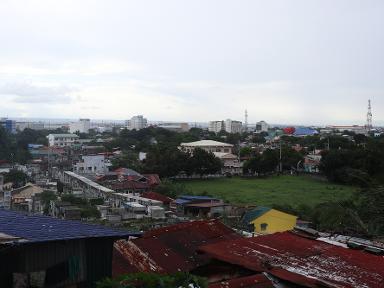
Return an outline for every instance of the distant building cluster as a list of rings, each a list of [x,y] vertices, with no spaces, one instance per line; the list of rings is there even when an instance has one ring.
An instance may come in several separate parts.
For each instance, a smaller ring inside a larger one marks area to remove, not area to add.
[[[89,133],[90,127],[91,129],[90,119],[80,119],[80,120],[76,122],[70,123],[69,128],[69,132],[72,133]]]
[[[243,130],[243,125],[241,121],[232,120],[230,119],[226,119],[228,120],[216,121],[210,121],[209,124],[208,130],[211,132],[220,133],[218,132],[224,131],[228,133],[241,133]]]

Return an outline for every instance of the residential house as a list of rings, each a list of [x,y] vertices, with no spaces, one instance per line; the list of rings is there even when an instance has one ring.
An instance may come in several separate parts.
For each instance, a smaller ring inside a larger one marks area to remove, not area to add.
[[[82,156],[82,160],[74,165],[73,167],[73,171],[79,174],[100,174],[107,173],[111,165],[110,161],[106,159],[104,155],[85,155],[87,156]]]
[[[175,212],[176,214],[181,215],[196,217],[205,218],[209,218],[218,217],[227,214],[231,211],[231,206],[225,203],[219,199],[207,196],[183,195],[173,201],[170,205],[171,210]]]
[[[296,222],[298,217],[275,209],[260,206],[256,208],[245,213],[242,219],[243,224],[250,232],[254,232],[260,234],[269,234],[291,230],[296,226]]]
[[[194,142],[186,143],[181,143],[179,149],[184,152],[191,153],[197,148],[202,149],[208,152],[211,152],[218,158],[223,162],[223,166],[222,173],[239,174],[242,172],[241,164],[237,156],[232,153],[233,145],[216,141],[210,140],[202,140]]]
[[[320,171],[319,167],[321,162],[322,156],[320,153],[320,151],[316,151],[316,152],[309,154],[304,157],[304,164],[303,162],[304,171],[308,173],[319,173]]]
[[[79,136],[74,134],[49,134],[47,137],[49,145],[49,146],[66,147],[71,147],[75,145],[75,143],[79,138]]]

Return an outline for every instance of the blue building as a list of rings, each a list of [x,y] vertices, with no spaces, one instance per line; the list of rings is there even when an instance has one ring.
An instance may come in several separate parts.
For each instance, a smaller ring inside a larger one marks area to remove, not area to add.
[[[16,132],[16,121],[4,118],[0,119],[0,125],[4,127],[4,129],[10,133],[15,134]]]

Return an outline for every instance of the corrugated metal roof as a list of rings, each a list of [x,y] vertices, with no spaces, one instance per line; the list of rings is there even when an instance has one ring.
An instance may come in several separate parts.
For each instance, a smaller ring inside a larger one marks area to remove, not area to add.
[[[118,241],[115,246],[126,259],[129,264],[135,266],[142,272],[174,273],[180,271],[189,271],[199,266],[207,263],[210,258],[206,255],[201,255],[197,253],[198,247],[205,244],[216,243],[220,241],[240,238],[241,236],[234,231],[217,220],[212,220],[208,221],[198,221],[181,223],[167,227],[152,230],[144,234],[142,238],[137,239],[130,241]]]
[[[173,201],[173,199],[166,196],[162,194],[155,192],[143,192],[141,195],[141,197],[146,198],[163,202],[164,204],[168,204]]]
[[[343,248],[319,241],[301,237],[289,232],[283,232],[270,235],[227,241],[204,246],[200,250],[217,259],[255,271],[260,272],[267,272],[281,279],[309,287],[318,287],[321,285],[329,285],[327,287],[348,287],[361,288],[365,287],[376,288],[383,287],[384,279],[384,258],[359,251]]]
[[[243,287],[252,288],[271,288],[275,287],[271,281],[267,277],[262,274],[259,274],[255,275],[228,280],[226,281],[222,281],[218,283],[214,283],[209,285],[209,288],[245,288]]]
[[[82,238],[107,237],[125,238],[131,235],[135,235],[138,233],[131,233],[127,231],[121,231],[112,229],[99,225],[88,224],[77,221],[65,220],[39,215],[27,215],[20,212],[5,210],[0,210],[0,232],[16,237],[20,237],[30,242],[40,242],[60,240],[78,239]]]

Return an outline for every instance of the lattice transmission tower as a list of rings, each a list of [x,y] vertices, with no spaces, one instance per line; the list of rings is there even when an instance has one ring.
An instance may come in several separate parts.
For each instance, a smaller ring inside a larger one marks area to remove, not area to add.
[[[368,108],[367,117],[366,128],[368,131],[372,130],[373,126],[372,123],[372,113],[371,100],[368,100]]]

